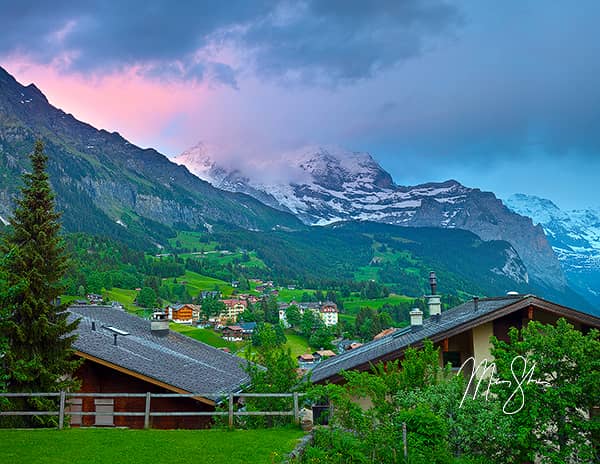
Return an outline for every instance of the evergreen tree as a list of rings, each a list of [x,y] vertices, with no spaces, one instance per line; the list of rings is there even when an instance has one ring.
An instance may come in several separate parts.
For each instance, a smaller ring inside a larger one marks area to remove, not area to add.
[[[79,322],[69,322],[65,304],[57,304],[64,290],[61,282],[67,270],[68,260],[60,234],[60,224],[46,170],[48,158],[44,153],[43,144],[37,141],[34,152],[30,157],[33,172],[23,175],[24,185],[11,221],[11,226],[0,247],[2,272],[5,276],[5,288],[0,294],[0,306],[6,313],[6,317],[0,319],[0,337],[8,341],[8,350],[1,359],[8,390],[15,392],[52,392],[74,389],[78,385],[71,375],[80,363],[74,356],[72,344],[76,337],[72,333]],[[29,408],[56,410],[55,399],[33,398],[28,403]],[[33,418],[28,422],[32,425],[44,422],[43,418]]]

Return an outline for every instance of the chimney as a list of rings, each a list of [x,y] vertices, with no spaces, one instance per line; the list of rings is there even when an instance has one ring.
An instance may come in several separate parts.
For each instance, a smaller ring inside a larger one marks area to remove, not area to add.
[[[441,316],[441,296],[436,294],[437,288],[437,278],[435,272],[431,271],[429,276],[429,280],[431,289],[431,294],[425,296],[427,303],[429,311],[430,316],[435,320],[439,320]]]
[[[478,296],[474,296],[473,299],[474,310],[475,312],[478,311],[479,307],[478,309],[479,302],[479,298]]]
[[[433,271],[431,271],[429,275],[429,281],[431,289],[431,295],[436,295],[437,291],[437,280],[436,273]]]
[[[164,336],[168,334],[169,330],[169,321],[166,313],[162,312],[154,312],[151,321],[151,334],[158,336]]]
[[[96,331],[96,322],[94,321],[92,321],[91,324],[92,331]]]
[[[113,333],[114,341],[114,346],[117,346],[117,339],[118,335],[117,333]]]
[[[413,308],[409,313],[411,326],[413,331],[418,330],[422,328],[423,322],[423,312],[417,308]]]

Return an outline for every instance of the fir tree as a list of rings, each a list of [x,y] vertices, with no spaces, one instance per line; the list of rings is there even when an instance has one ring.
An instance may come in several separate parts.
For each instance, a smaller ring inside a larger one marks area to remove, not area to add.
[[[10,224],[10,228],[0,246],[0,252],[3,256],[1,270],[5,277],[4,289],[0,295],[0,305],[7,314],[0,322],[0,337],[8,341],[8,349],[2,359],[2,366],[7,377],[6,388],[13,392],[52,392],[75,389],[77,382],[71,375],[80,363],[74,356],[72,344],[76,337],[72,334],[78,322],[68,322],[65,304],[57,304],[63,291],[62,281],[69,264],[62,239],[59,234],[60,224],[46,170],[48,160],[42,143],[38,141],[35,146],[34,153],[30,156],[32,172],[23,176],[24,185]],[[34,398],[22,406],[51,410],[56,409],[55,400]],[[43,418],[33,418],[31,425],[43,422]]]

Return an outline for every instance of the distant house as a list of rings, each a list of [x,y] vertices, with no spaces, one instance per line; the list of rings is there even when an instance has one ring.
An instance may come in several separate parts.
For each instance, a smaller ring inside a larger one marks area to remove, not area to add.
[[[374,336],[373,340],[378,340],[382,338],[392,334],[393,333],[398,329],[394,327],[390,327],[392,328],[385,329],[376,335]]]
[[[326,302],[321,305],[319,309],[319,313],[322,319],[326,326],[332,326],[337,325],[338,321],[338,309],[336,304],[332,302]]]
[[[219,318],[222,324],[228,322],[226,321],[236,322],[239,315],[246,310],[248,305],[247,301],[238,299],[226,299],[221,301],[225,304],[226,310],[220,314]]]
[[[245,322],[243,323],[239,323],[238,325],[242,330],[243,334],[243,338],[247,339],[251,337],[254,333],[258,324],[255,322]]]
[[[200,412],[213,411],[221,396],[231,392],[237,392],[250,381],[245,369],[246,362],[242,359],[170,330],[164,313],[159,313],[158,318],[150,321],[107,306],[70,306],[69,311],[69,321],[80,320],[75,333],[78,337],[74,343],[75,354],[84,360],[75,375],[81,382],[81,393],[196,393],[205,395],[214,391],[218,396],[196,396],[192,398],[152,398],[151,412]],[[140,412],[142,416],[114,416],[110,415],[88,416],[71,416],[71,426],[114,426],[140,428],[144,427],[145,398],[78,398],[74,397],[69,406],[71,411],[96,412]],[[211,418],[204,416],[169,416],[151,417],[151,427],[156,428],[170,429],[185,428],[206,428],[211,426]]]
[[[348,370],[369,371],[375,363],[403,359],[407,347],[420,347],[425,339],[431,340],[440,350],[440,363],[444,365],[450,364],[456,371],[468,358],[473,358],[476,366],[484,359],[492,360],[490,339],[492,335],[501,340],[509,341],[508,333],[511,327],[521,328],[533,320],[547,324],[554,323],[560,318],[564,318],[577,329],[585,333],[592,328],[600,328],[600,318],[590,314],[547,301],[533,295],[509,294],[501,297],[474,299],[441,313],[440,295],[431,295],[427,297],[430,317],[423,321],[423,312],[417,308],[411,311],[411,325],[342,353],[333,359],[325,360],[313,369],[311,381],[319,383],[344,381],[340,373]]]
[[[289,306],[293,305],[297,306],[301,315],[303,315],[305,311],[311,311],[319,316],[326,326],[335,326],[338,322],[338,309],[336,304],[332,302],[318,303],[314,302],[304,303],[298,303],[293,300],[290,304],[282,303],[278,303],[278,311],[279,319],[286,329],[289,325],[286,316],[286,311]]]
[[[240,283],[240,282],[236,280],[232,280],[234,281],[231,281],[231,286],[234,288],[238,288],[238,287]]]
[[[88,300],[90,304],[95,305],[102,304],[103,300],[103,299],[102,295],[90,293],[86,295],[87,299]]]
[[[261,285],[259,286],[258,286],[254,289],[258,292],[261,293],[265,291],[265,286]]]
[[[343,339],[338,342],[337,347],[338,353],[342,353],[348,350],[353,349],[353,347],[361,346],[362,344],[356,340],[353,340]]]
[[[222,328],[222,339],[235,342],[244,340],[244,332],[241,327],[236,325],[237,326],[226,326]]]
[[[179,304],[172,306],[168,306],[166,310],[168,318],[174,322],[190,324],[194,321],[198,320],[200,316],[201,307],[199,305],[189,304]]]
[[[336,356],[336,353],[331,350],[319,350],[313,353],[314,354],[312,355],[316,357],[317,355],[319,356],[321,360],[327,359],[331,357]]]
[[[302,369],[311,369],[315,364],[315,357],[311,354],[302,354],[297,357],[299,367]]]
[[[220,291],[201,291],[200,295],[201,299],[214,299],[221,298],[222,295]]]

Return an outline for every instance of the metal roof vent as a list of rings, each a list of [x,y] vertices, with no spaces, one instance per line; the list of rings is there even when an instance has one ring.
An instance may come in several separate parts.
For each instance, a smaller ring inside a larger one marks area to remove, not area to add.
[[[107,326],[103,325],[102,327],[112,332],[114,339],[114,343],[113,341],[114,346],[117,346],[117,337],[120,336],[126,336],[130,335],[130,333],[119,329],[112,326]]]

